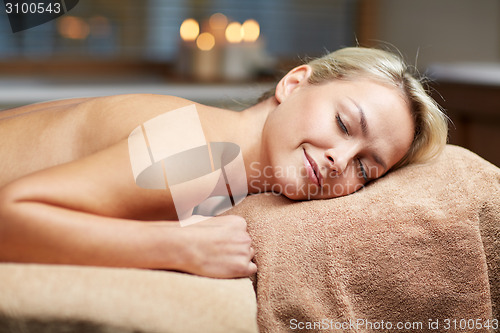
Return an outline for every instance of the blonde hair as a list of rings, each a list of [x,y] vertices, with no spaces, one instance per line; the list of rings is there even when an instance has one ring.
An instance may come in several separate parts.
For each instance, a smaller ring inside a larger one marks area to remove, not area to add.
[[[447,143],[448,119],[439,106],[427,93],[423,86],[423,80],[398,56],[390,52],[378,49],[359,47],[350,47],[341,49],[311,61],[307,64],[312,68],[312,73],[309,79],[310,83],[317,84],[336,79],[344,80],[364,78],[372,79],[382,84],[397,88],[408,101],[415,126],[414,138],[408,151],[403,158],[390,169],[394,170],[411,163],[419,163],[424,162],[438,155]],[[262,96],[259,101],[266,99],[274,95],[274,91],[272,90]]]

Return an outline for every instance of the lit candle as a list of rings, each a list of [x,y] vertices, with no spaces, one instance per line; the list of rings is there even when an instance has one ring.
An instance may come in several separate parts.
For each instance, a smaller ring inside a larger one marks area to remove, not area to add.
[[[257,21],[248,18],[242,25],[236,22],[231,23],[226,30],[226,38],[229,43],[226,52],[226,63],[225,70],[226,78],[230,80],[247,80],[251,78],[259,68],[265,66],[264,61],[263,43],[259,40],[260,32],[260,27]]]
[[[215,38],[213,34],[209,32],[204,32],[199,35],[196,41],[196,46],[197,46],[194,57],[193,69],[195,76],[198,80],[207,81],[212,81],[217,79],[219,75],[219,68],[218,63],[220,59],[219,53],[216,47],[216,43]]]
[[[198,22],[191,18],[187,18],[189,19],[184,20],[180,27],[180,36],[182,41],[180,46],[178,64],[178,68],[181,74],[184,75],[192,76],[193,57],[195,52],[196,48],[195,42],[200,32],[200,28]]]
[[[246,61],[248,67],[249,75],[254,75],[255,73],[261,65],[261,61],[263,48],[262,43],[258,40],[260,35],[260,27],[257,21],[252,19],[248,19],[243,23],[242,27],[244,34],[243,41],[243,46],[245,50],[245,54],[247,58]]]
[[[241,24],[237,22],[232,22],[227,27],[225,31],[225,36],[228,43],[227,44],[225,49],[224,70],[224,75],[227,80],[244,80],[248,78],[248,72],[246,62],[246,58],[241,43],[243,39],[243,30]]]

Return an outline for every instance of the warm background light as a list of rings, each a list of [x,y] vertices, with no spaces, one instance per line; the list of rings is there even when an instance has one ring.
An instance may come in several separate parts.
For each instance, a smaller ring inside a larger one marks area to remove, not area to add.
[[[213,35],[207,32],[203,32],[205,33],[200,34],[196,40],[196,44],[200,50],[207,51],[211,50],[215,45],[215,39]]]
[[[90,28],[87,22],[80,18],[72,16],[67,16],[61,18],[58,22],[58,31],[60,35],[66,38],[71,39],[85,39],[89,34]]]
[[[90,27],[90,33],[94,36],[99,37],[103,37],[110,36],[111,34],[111,25],[108,18],[107,18],[103,16],[94,16],[89,19]]]
[[[231,22],[227,27],[225,33],[226,38],[228,42],[233,43],[238,43],[242,41],[243,37],[243,30],[241,24],[237,22]]]
[[[199,23],[195,20],[190,18],[183,21],[180,28],[180,34],[181,38],[185,41],[194,41],[198,37],[200,30]]]
[[[220,29],[225,29],[228,23],[227,17],[224,14],[220,13],[214,13],[209,19],[209,24],[211,28],[215,30]]]
[[[259,38],[260,32],[260,27],[258,22],[252,19],[249,19],[244,22],[242,26],[243,34],[243,40],[246,42],[254,42]]]

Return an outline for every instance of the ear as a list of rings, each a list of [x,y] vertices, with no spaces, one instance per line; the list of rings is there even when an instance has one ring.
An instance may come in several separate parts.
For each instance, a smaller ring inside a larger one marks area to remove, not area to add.
[[[296,67],[287,73],[279,82],[276,87],[275,97],[278,102],[281,103],[298,87],[306,83],[312,72],[312,68],[308,65],[302,65],[297,67]]]

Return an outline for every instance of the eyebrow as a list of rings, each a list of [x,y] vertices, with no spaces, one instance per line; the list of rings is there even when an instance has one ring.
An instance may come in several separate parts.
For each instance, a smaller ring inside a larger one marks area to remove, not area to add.
[[[365,137],[367,136],[369,131],[366,116],[363,110],[359,104],[351,98],[349,98],[357,108],[360,118],[360,119],[359,123],[362,131],[363,136]],[[371,155],[374,161],[378,164],[383,167],[384,171],[384,174],[387,169],[387,165],[379,155],[375,153],[372,153]]]

